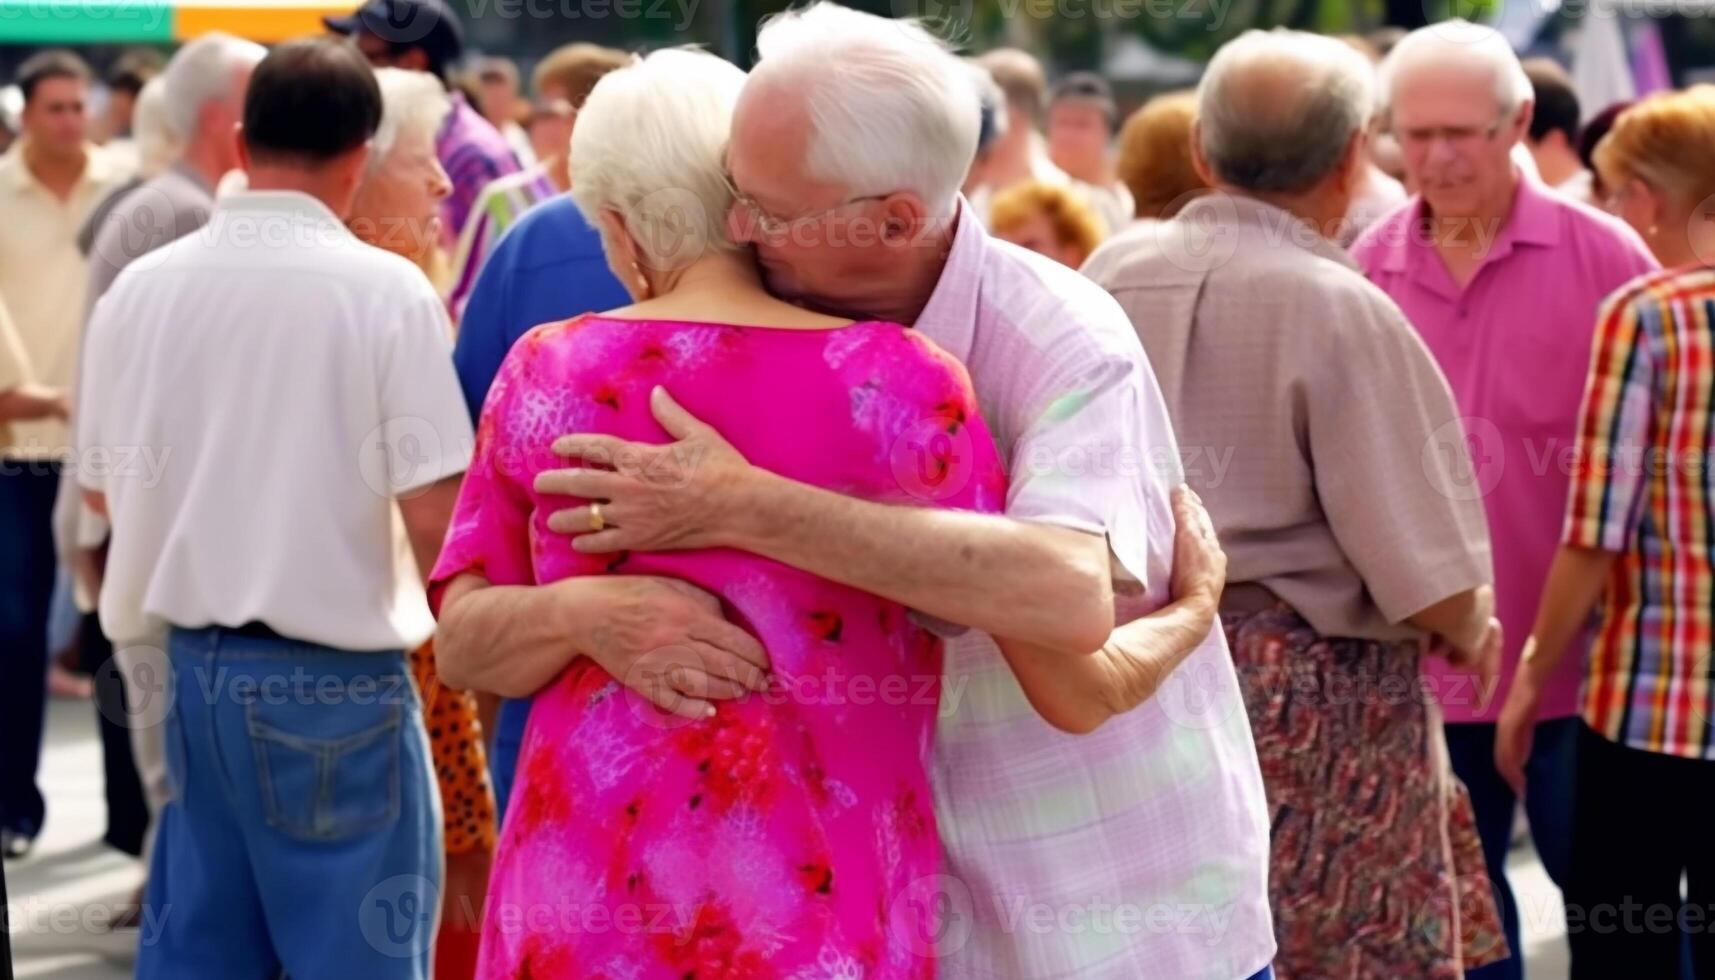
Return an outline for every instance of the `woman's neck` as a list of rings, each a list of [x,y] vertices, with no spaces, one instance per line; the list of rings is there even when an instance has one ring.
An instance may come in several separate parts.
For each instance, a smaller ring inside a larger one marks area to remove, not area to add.
[[[685,268],[652,278],[652,296],[624,308],[625,317],[738,323],[786,329],[825,329],[843,324],[847,318],[826,316],[791,304],[768,294],[749,250],[714,252],[703,256]]]

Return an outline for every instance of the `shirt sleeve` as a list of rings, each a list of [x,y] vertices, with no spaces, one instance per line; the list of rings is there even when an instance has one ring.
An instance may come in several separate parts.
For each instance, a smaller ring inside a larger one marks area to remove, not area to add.
[[[462,154],[454,164],[449,175],[453,186],[453,191],[444,204],[444,215],[451,223],[451,231],[455,236],[462,234],[482,193],[495,179],[517,171],[519,167],[509,150],[492,152],[478,148]]]
[[[78,485],[91,491],[106,492],[107,488],[101,476],[108,468],[88,464],[105,445],[102,435],[102,423],[106,408],[102,395],[111,389],[107,367],[114,341],[112,323],[114,300],[111,294],[97,303],[89,318],[81,347],[76,409],[73,415],[73,436],[76,453],[73,459]]]
[[[1108,539],[1116,580],[1131,580],[1149,589],[1153,572],[1164,580],[1165,566],[1151,570],[1149,541],[1172,541],[1172,514],[1167,504],[1170,488],[1183,482],[1180,461],[1166,409],[1139,347],[1134,357],[1115,350],[1084,351],[1045,375],[1048,380],[1029,401],[1032,407],[1013,446],[1006,516],[1103,535]]]
[[[465,573],[477,574],[496,585],[524,585],[536,582],[529,542],[533,505],[523,481],[526,471],[519,453],[505,445],[508,420],[527,381],[523,367],[523,351],[506,358],[492,385],[478,425],[474,453],[462,486],[442,549],[429,581],[429,602],[438,614],[441,595],[446,583]]]
[[[1317,494],[1341,551],[1353,565],[1378,608],[1390,623],[1398,624],[1438,601],[1493,581],[1491,549],[1480,485],[1472,475],[1467,437],[1448,384],[1425,345],[1397,309],[1377,295],[1352,322],[1316,332],[1323,342],[1302,347],[1297,372],[1306,414],[1304,424]]]
[[[450,330],[445,309],[425,279],[422,291],[400,305],[399,321],[381,349],[378,445],[374,459],[385,460],[386,474],[378,474],[395,496],[402,496],[467,469],[473,440],[470,419],[464,410],[450,356]]]
[[[0,299],[0,393],[6,392],[32,381],[32,373],[27,354],[4,302]]]
[[[1580,416],[1575,467],[1570,486],[1563,541],[1571,546],[1624,552],[1635,527],[1644,477],[1644,455],[1651,441],[1656,367],[1650,333],[1667,327],[1662,318],[1670,313],[1652,294],[1627,291],[1608,300],[1600,314]]]

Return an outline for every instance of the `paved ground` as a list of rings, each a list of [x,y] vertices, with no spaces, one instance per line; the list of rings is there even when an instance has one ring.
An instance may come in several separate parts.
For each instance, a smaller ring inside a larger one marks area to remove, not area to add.
[[[141,877],[135,861],[105,847],[100,840],[104,824],[101,765],[93,708],[89,702],[55,701],[50,709],[42,780],[50,808],[47,829],[30,858],[5,866],[12,908],[11,929],[18,977],[22,980],[112,980],[128,976],[137,934],[106,930],[114,904],[124,902]],[[1528,980],[1563,980],[1567,976],[1563,913],[1560,896],[1528,847],[1514,851],[1510,875],[1525,911]]]

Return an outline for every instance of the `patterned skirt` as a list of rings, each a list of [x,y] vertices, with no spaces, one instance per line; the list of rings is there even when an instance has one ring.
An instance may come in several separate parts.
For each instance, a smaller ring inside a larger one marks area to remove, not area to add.
[[[1453,980],[1469,969],[1503,959],[1509,954],[1465,788],[1450,771],[1439,714],[1418,676],[1420,645],[1322,637],[1287,606],[1223,619],[1250,717],[1272,815],[1270,893],[1279,950],[1274,966],[1279,980],[1355,980],[1411,978]]]

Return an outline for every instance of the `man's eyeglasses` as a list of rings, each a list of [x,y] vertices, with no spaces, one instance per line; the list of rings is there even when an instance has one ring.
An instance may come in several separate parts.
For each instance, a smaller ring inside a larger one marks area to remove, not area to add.
[[[1402,147],[1410,151],[1423,151],[1439,140],[1445,142],[1452,148],[1458,150],[1468,150],[1495,137],[1506,121],[1498,120],[1486,127],[1476,126],[1452,126],[1396,128],[1394,132]]]
[[[739,190],[730,175],[723,173],[722,178],[737,205],[750,215],[763,233],[772,236],[778,236],[794,225],[816,221],[849,206],[870,201],[883,200],[890,195],[881,194],[853,197],[828,208],[784,219],[771,213],[753,197]]]

